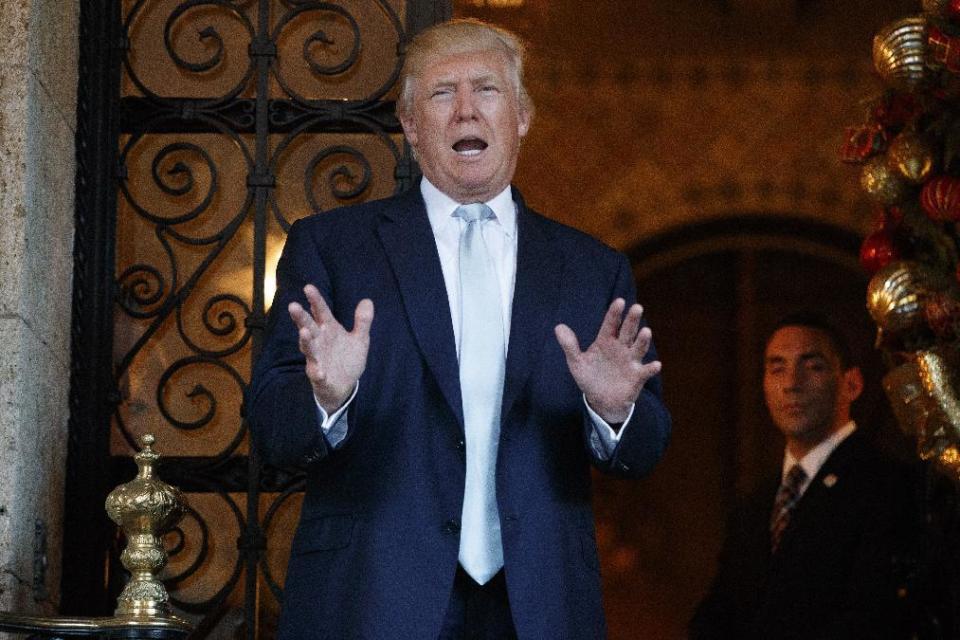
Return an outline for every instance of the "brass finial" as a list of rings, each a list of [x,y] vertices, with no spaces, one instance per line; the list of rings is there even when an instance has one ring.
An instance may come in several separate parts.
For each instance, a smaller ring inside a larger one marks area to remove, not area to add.
[[[185,510],[185,499],[180,491],[154,477],[154,465],[160,456],[152,449],[155,439],[151,433],[141,437],[142,450],[134,456],[139,472],[133,480],[114,489],[106,499],[106,509],[110,518],[123,529],[129,543],[121,555],[122,564],[131,574],[131,579],[119,596],[115,617],[141,621],[145,620],[174,618],[170,608],[168,594],[156,575],[167,563],[167,555],[158,536],[179,521]]]
[[[80,618],[30,616],[0,611],[0,632],[34,635],[39,630],[44,637],[85,636],[131,638],[184,639],[192,630],[192,625],[172,614],[167,593],[155,574],[166,564],[167,557],[158,535],[178,522],[185,510],[186,503],[180,491],[154,478],[154,465],[159,458],[152,448],[156,438],[148,433],[141,438],[142,450],[134,457],[139,469],[136,478],[111,492],[106,501],[106,510],[111,519],[122,527],[129,544],[121,556],[122,563],[131,574],[131,579],[119,597],[114,617]]]

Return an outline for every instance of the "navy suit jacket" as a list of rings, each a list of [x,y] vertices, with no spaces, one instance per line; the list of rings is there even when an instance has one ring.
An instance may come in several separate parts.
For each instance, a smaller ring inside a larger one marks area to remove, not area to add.
[[[904,639],[909,637],[910,613],[908,603],[900,594],[909,576],[909,560],[916,552],[916,533],[919,529],[914,470],[888,459],[870,444],[860,428],[840,444],[824,464],[796,506],[776,553],[771,556],[769,526],[779,476],[735,508],[721,555],[719,571],[708,594],[697,610],[690,625],[690,640],[855,640]]]
[[[307,471],[306,491],[286,577],[280,637],[291,640],[332,639],[436,639],[448,604],[457,563],[465,471],[464,432],[456,350],[448,301],[436,246],[420,191],[415,188],[399,196],[311,216],[292,225],[278,268],[278,289],[269,318],[265,341],[245,402],[257,450],[270,465],[302,465]],[[530,211],[514,189],[518,210],[517,270],[503,398],[501,431],[496,477],[507,586],[515,624],[520,639],[597,639],[605,636],[590,489],[590,462],[607,472],[635,477],[647,473],[665,451],[671,423],[662,401],[659,377],[648,382],[612,459],[591,460],[582,398],[553,333],[560,321],[573,329],[584,346],[593,341],[610,302],[618,296],[634,303],[633,273],[626,258],[586,235]],[[341,446],[332,450],[321,433],[315,403],[286,305],[294,299],[306,305],[302,289],[307,282],[318,286],[337,318],[350,328],[357,303],[368,296],[375,305],[368,362],[349,412],[350,431]]]

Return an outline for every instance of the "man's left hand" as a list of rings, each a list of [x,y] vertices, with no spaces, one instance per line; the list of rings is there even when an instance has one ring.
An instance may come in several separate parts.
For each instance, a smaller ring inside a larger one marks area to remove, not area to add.
[[[586,351],[581,351],[577,337],[567,325],[561,323],[555,327],[556,337],[565,355],[571,374],[593,410],[608,423],[621,423],[627,418],[631,405],[637,400],[647,380],[658,374],[662,366],[660,361],[642,362],[652,340],[651,330],[647,327],[640,328],[643,309],[639,304],[632,305],[621,323],[626,300],[618,298],[610,305],[596,338]]]

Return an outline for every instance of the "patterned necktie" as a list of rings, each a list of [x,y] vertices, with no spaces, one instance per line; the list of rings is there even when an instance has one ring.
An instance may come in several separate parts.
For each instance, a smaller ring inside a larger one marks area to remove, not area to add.
[[[789,470],[781,484],[776,496],[770,524],[771,554],[776,552],[785,530],[789,523],[792,512],[800,497],[800,490],[807,476],[800,464],[794,464]]]
[[[485,584],[503,565],[503,553],[495,485],[502,396],[505,371],[505,340],[502,319],[499,285],[493,263],[483,238],[481,224],[494,217],[493,211],[485,204],[477,203],[458,207],[453,215],[466,221],[459,240],[459,268],[461,303],[461,317],[459,371],[465,426],[466,462],[465,492],[462,515],[459,561],[467,573],[479,584]]]

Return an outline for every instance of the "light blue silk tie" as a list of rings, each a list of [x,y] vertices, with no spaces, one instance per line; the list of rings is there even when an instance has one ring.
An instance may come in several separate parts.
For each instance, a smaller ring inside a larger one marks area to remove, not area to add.
[[[503,565],[503,552],[496,494],[496,470],[502,396],[505,371],[505,342],[499,286],[495,269],[482,234],[482,225],[495,216],[486,204],[476,203],[458,207],[453,215],[464,220],[459,243],[459,268],[461,304],[459,371],[465,426],[466,460],[465,492],[462,515],[459,561],[467,573],[479,584],[485,584]]]

